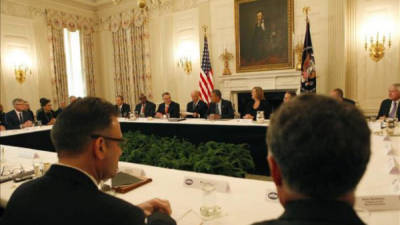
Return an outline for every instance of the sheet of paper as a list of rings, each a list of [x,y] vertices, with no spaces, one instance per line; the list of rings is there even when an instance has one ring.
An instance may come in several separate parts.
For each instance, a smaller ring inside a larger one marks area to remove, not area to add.
[[[361,196],[356,198],[356,202],[355,206],[356,208],[365,209],[371,211],[375,211],[396,210],[400,210],[400,195],[384,195],[380,196]]]

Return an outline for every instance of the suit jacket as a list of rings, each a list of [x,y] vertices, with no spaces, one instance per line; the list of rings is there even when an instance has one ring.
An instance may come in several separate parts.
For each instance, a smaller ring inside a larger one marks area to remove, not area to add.
[[[13,225],[31,224],[52,225],[68,225],[72,224],[79,225],[86,225],[90,224],[103,225],[115,224],[126,225],[145,225],[145,216],[143,210],[121,199],[114,197],[99,190],[92,180],[85,174],[75,169],[59,165],[53,165],[43,177],[25,183],[18,187],[12,195],[4,212],[2,224]],[[157,213],[147,218],[150,224],[157,224],[174,225],[175,221],[165,214]]]
[[[129,116],[130,111],[131,113],[130,106],[131,105],[124,103],[123,102],[121,109],[117,106],[119,105],[115,105],[116,110],[118,111],[120,116],[125,117]]]
[[[22,115],[23,119],[21,123],[19,120],[17,114],[15,110],[12,110],[5,115],[6,127],[8,129],[20,129],[20,125],[24,123],[29,120],[33,122],[33,119],[28,112],[24,111],[22,111]]]
[[[384,100],[383,100],[380,106],[379,112],[377,117],[378,119],[383,116],[384,116],[388,117],[391,110],[391,108],[392,100],[388,99]],[[398,104],[397,113],[397,117],[400,121],[400,104]]]
[[[146,101],[144,112],[145,117],[154,117],[155,115],[156,105],[153,103],[149,101]],[[142,109],[142,103],[136,105],[135,110],[136,111],[140,114]]]
[[[256,120],[257,112],[258,111],[263,111],[264,113],[264,117],[265,119],[269,119],[272,112],[272,106],[265,100],[261,100],[260,103],[259,107],[256,109],[253,108],[254,102],[254,100],[252,100],[252,101],[248,103],[246,110],[246,114],[249,114],[253,116],[254,118],[252,119]]]
[[[57,116],[60,115],[62,113],[63,109],[61,107],[57,109],[54,113],[55,113],[55,117],[59,117]]]
[[[33,120],[30,120],[34,122],[35,121],[35,117],[33,111],[29,109],[25,111],[29,114],[29,117]]]
[[[233,119],[234,117],[234,111],[231,102],[227,100],[221,99],[221,118],[224,119]],[[215,103],[211,103],[208,110],[207,115],[214,114],[216,114],[217,110],[217,104]]]
[[[46,125],[52,120],[50,119],[56,118],[55,113],[54,111],[50,111],[49,113],[45,113],[43,109],[42,109],[37,112],[37,120],[40,121],[41,121],[42,125]]]
[[[299,200],[297,201],[293,201],[286,204],[284,214],[278,218],[279,219],[266,221],[254,224],[255,225],[323,225],[364,225],[364,224],[357,215],[351,205],[347,203],[337,201]]]
[[[195,112],[199,114],[201,118],[206,118],[207,116],[208,106],[204,101],[200,100],[199,101],[195,108],[194,106],[194,102],[192,101],[187,104],[187,106],[186,111],[194,113]],[[193,118],[193,116],[189,115],[191,116],[185,116],[188,118]]]
[[[179,118],[180,116],[180,105],[177,103],[172,101],[169,106],[169,111],[168,109],[171,118]],[[163,103],[159,105],[157,112],[162,113],[164,116],[165,112],[165,103]]]
[[[5,126],[6,126],[5,115],[4,111],[3,113],[2,111],[0,114],[0,125]]]
[[[356,104],[356,102],[352,100],[347,98],[343,98],[343,102],[348,103],[354,105]]]

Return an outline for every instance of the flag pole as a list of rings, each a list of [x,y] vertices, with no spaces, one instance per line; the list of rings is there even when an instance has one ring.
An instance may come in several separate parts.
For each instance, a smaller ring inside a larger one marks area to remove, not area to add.
[[[208,27],[207,25],[203,25],[202,27],[204,34],[205,37],[207,37],[207,33]]]
[[[311,10],[312,9],[308,6],[307,6],[303,8],[303,12],[306,16],[306,22],[309,23],[309,13]]]

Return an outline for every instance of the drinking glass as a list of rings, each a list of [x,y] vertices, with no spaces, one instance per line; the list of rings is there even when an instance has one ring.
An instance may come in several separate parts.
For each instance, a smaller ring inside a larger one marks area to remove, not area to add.
[[[202,185],[203,197],[203,202],[201,208],[200,206],[200,211],[201,215],[207,218],[214,217],[219,215],[221,211],[221,209],[216,203],[216,189],[214,185],[209,183],[205,183]]]

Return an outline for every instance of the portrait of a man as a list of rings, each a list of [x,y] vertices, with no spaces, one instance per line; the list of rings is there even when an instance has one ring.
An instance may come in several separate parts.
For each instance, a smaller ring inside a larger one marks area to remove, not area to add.
[[[293,68],[292,38],[293,26],[293,13],[292,8],[293,4],[292,0],[236,0],[235,5],[236,17],[235,15],[236,29],[236,49],[237,53],[236,62],[238,72]]]

